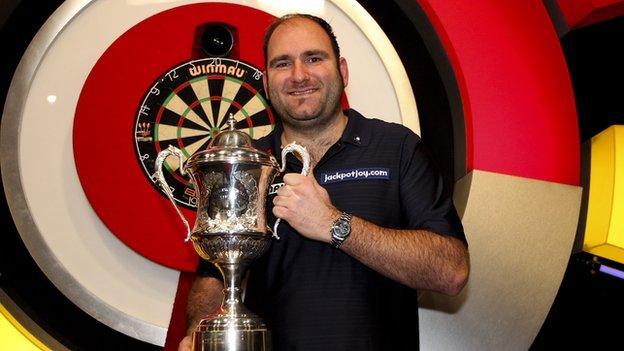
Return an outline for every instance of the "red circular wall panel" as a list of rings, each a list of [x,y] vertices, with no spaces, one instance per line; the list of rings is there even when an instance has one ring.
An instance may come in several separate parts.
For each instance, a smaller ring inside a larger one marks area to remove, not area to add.
[[[577,118],[572,87],[563,53],[552,23],[541,1],[464,1],[418,0],[437,33],[453,68],[459,86],[465,118],[467,162],[468,170],[475,169],[574,185],[578,185],[580,176],[579,135]]]

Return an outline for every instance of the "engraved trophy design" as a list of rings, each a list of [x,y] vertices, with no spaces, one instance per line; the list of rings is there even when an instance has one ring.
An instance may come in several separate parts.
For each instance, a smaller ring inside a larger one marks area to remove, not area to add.
[[[220,308],[202,320],[193,335],[193,350],[227,351],[268,350],[268,330],[261,319],[246,309],[241,300],[241,280],[250,262],[264,254],[271,244],[271,233],[277,237],[277,221],[272,231],[267,225],[265,204],[269,187],[278,173],[285,171],[286,155],[291,152],[297,152],[303,160],[302,174],[306,175],[309,168],[309,156],[305,148],[295,143],[285,146],[282,151],[282,168],[273,156],[253,148],[251,138],[245,133],[234,129],[234,120],[231,115],[228,121],[229,128],[216,136],[206,150],[195,153],[185,163],[182,151],[172,146],[160,152],[156,160],[156,173],[158,181],[187,228],[187,240],[191,240],[196,251],[202,258],[213,263],[222,273],[224,280],[224,299]],[[192,230],[177,206],[161,170],[165,162],[172,167],[171,159],[178,163],[182,175],[188,173],[195,188],[197,200],[197,217]]]

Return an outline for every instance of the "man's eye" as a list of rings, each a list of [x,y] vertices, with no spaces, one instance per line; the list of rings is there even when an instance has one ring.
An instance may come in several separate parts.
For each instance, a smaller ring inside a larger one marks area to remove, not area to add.
[[[314,63],[322,61],[322,58],[317,56],[313,56],[308,58],[308,62]]]
[[[274,67],[277,68],[284,68],[289,66],[289,62],[283,61],[281,62],[279,62],[275,63]]]

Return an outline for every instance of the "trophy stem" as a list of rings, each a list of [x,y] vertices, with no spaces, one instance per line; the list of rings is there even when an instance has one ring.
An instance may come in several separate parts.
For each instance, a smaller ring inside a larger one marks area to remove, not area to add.
[[[223,274],[224,282],[224,299],[222,305],[223,313],[230,315],[238,315],[243,311],[240,309],[245,309],[242,304],[242,293],[241,284],[244,272],[246,271],[247,265],[241,262],[236,264],[228,263],[223,264],[219,263],[217,265]]]

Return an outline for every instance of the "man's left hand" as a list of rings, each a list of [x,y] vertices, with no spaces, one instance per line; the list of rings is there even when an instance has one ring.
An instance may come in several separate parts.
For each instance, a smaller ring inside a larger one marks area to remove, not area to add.
[[[284,184],[277,192],[273,202],[273,214],[277,217],[287,221],[291,226],[302,235],[308,238],[328,243],[331,241],[330,230],[333,221],[340,217],[340,211],[333,206],[326,190],[320,186],[312,174],[305,176],[294,173],[289,173],[283,176]]]

